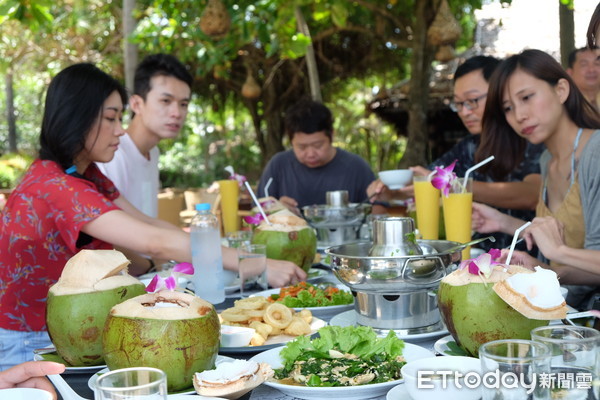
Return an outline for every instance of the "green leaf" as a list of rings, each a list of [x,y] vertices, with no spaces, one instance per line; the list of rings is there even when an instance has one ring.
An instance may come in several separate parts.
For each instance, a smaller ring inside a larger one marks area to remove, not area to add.
[[[331,6],[331,14],[333,22],[336,26],[345,28],[348,16],[348,12],[347,5],[343,2],[337,1]]]

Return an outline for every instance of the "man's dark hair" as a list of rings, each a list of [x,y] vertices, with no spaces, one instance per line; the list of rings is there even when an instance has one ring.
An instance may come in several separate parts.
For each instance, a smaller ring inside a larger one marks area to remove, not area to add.
[[[454,83],[459,78],[473,71],[482,70],[482,73],[485,80],[488,81],[496,68],[499,65],[500,61],[499,59],[489,56],[478,55],[470,58],[463,62],[456,70],[454,74]]]
[[[586,47],[582,47],[573,50],[569,53],[568,58],[568,68],[572,68],[575,63],[577,58],[577,54],[583,52],[592,50],[590,48]]]
[[[306,98],[301,100],[292,106],[286,111],[284,123],[286,132],[291,142],[295,133],[301,133],[310,134],[323,131],[331,141],[333,132],[333,119],[331,111],[322,103]]]
[[[175,57],[171,55],[158,53],[150,55],[143,59],[136,68],[134,80],[134,94],[138,95],[145,100],[148,93],[151,89],[150,84],[151,79],[156,76],[171,76],[186,83],[191,89],[193,82],[193,78],[184,65]]]

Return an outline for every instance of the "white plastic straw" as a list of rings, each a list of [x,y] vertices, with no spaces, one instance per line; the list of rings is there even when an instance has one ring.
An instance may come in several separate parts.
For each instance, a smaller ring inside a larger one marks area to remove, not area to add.
[[[267,182],[264,189],[265,197],[269,197],[269,195],[268,190],[274,178],[270,177]]]
[[[464,177],[463,186],[463,190],[466,190],[468,180],[468,176],[469,176],[471,172],[484,165],[496,158],[492,155],[487,158],[479,163],[469,168],[466,172]]]
[[[271,225],[271,223],[268,218],[259,202],[254,193],[249,183],[248,184],[248,181],[244,182],[247,189],[258,208],[265,221],[270,225]]]
[[[506,265],[510,265],[510,263],[513,253],[515,247],[521,231],[528,227],[531,223],[530,221],[529,221],[517,229],[515,231],[511,244],[508,256],[506,260]]]

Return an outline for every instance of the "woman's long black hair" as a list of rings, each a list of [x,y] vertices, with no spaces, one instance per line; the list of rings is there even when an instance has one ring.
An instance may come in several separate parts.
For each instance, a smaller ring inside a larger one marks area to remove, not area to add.
[[[567,114],[578,127],[596,129],[600,128],[600,116],[594,106],[586,100],[571,78],[557,61],[550,55],[540,50],[530,49],[509,57],[500,64],[491,76],[483,119],[483,125],[481,142],[476,155],[476,160],[482,160],[491,155],[495,155],[494,168],[488,171],[493,173],[493,177],[500,179],[516,168],[522,160],[526,144],[526,140],[518,135],[507,122],[503,105],[503,97],[505,88],[511,76],[518,69],[546,82],[554,88],[560,79],[566,79],[569,83],[570,89],[569,94],[564,104]]]
[[[123,86],[115,79],[92,64],[88,63],[79,63],[65,68],[52,79],[47,92],[41,130],[39,155],[40,159],[56,161],[65,170],[74,165],[74,159],[84,148],[86,137],[94,124],[101,114],[104,102],[113,92],[117,91],[121,97],[123,104],[127,105],[127,95]]]

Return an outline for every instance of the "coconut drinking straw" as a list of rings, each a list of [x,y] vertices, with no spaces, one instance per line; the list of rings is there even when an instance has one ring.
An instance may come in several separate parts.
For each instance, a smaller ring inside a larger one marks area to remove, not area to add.
[[[506,265],[510,265],[510,263],[513,253],[515,247],[517,242],[517,240],[521,232],[531,224],[531,220],[515,230],[515,231],[510,248],[508,256],[506,260]]]
[[[462,187],[463,191],[465,193],[468,180],[468,177],[471,172],[484,165],[493,160],[495,158],[492,154],[492,156],[490,156],[484,160],[473,166],[468,169],[467,170],[465,174]]]
[[[265,197],[269,197],[268,190],[273,180],[273,177],[270,177],[267,182],[264,189]]]
[[[266,222],[270,225],[272,225],[268,218],[259,202],[254,193],[248,181],[244,182],[244,183],[253,200],[257,206],[262,216]]]

